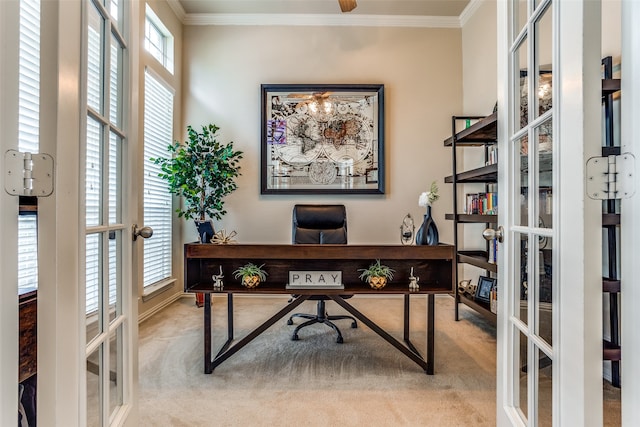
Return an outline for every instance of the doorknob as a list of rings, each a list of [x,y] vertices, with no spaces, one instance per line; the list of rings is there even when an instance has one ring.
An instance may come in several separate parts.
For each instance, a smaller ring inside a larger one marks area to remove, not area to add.
[[[137,240],[138,236],[142,237],[146,239],[151,237],[153,234],[153,229],[150,227],[146,226],[139,228],[138,227],[135,223],[132,227],[132,240],[135,241]]]
[[[498,242],[503,242],[503,227],[499,226],[497,230],[490,228],[485,229],[482,234],[485,239],[489,241],[497,238]]]

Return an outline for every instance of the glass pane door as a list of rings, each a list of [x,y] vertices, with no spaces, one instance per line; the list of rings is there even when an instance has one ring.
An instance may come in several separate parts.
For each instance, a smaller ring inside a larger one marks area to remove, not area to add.
[[[525,426],[552,426],[553,364],[553,249],[553,193],[554,173],[553,154],[556,143],[553,136],[553,83],[554,75],[553,52],[553,1],[512,1],[510,7],[512,27],[509,49],[510,97],[510,123],[507,141],[511,171],[509,175],[510,203],[509,209],[513,212],[512,223],[506,225],[510,230],[508,237],[511,246],[512,266],[509,279],[503,282],[512,289],[505,293],[512,299],[507,305],[507,344],[511,349],[510,371],[507,375],[509,392],[506,403]]]
[[[125,405],[126,388],[132,381],[127,377],[130,345],[125,339],[131,320],[123,309],[127,295],[123,290],[123,284],[132,276],[124,271],[123,255],[130,244],[129,231],[123,220],[123,199],[122,188],[126,147],[127,135],[122,126],[125,107],[125,63],[127,51],[121,25],[126,13],[123,2],[86,0],[87,26],[87,67],[87,104],[85,151],[85,273],[86,281],[84,310],[86,337],[86,426],[107,426]]]

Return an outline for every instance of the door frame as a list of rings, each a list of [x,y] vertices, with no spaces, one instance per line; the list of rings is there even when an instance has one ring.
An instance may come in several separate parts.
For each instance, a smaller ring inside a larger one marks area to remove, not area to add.
[[[39,199],[38,242],[39,265],[38,310],[38,377],[37,400],[38,419],[52,420],[51,424],[73,426],[82,424],[80,413],[80,400],[84,395],[79,386],[86,367],[80,367],[80,361],[84,361],[84,347],[80,343],[81,329],[78,314],[81,296],[79,290],[84,280],[80,280],[80,262],[84,237],[80,225],[81,194],[80,189],[80,154],[79,145],[81,138],[81,74],[82,42],[80,37],[82,25],[82,2],[42,1],[41,53],[41,111],[50,111],[54,114],[41,114],[40,151],[53,155],[55,161],[54,192],[50,197]],[[55,397],[65,396],[64,400]]]
[[[637,286],[640,280],[640,265],[637,261],[637,255],[640,251],[640,188],[636,185],[635,194],[630,198],[621,201],[621,228],[624,232],[621,242],[621,322],[623,326],[621,332],[621,384],[622,426],[634,426],[640,419],[640,407],[637,403],[640,395],[640,327],[624,327],[624,325],[640,325],[640,312],[637,305],[640,300],[640,287]],[[640,29],[637,24],[640,17],[640,3],[634,0],[622,0],[622,11],[621,112],[621,153],[631,152],[635,157],[635,172],[637,173],[640,162],[640,128],[637,124],[637,118],[640,113],[640,82],[634,78],[625,78],[629,76],[638,76],[640,72],[640,57],[637,53],[640,46]]]
[[[1,344],[0,351],[0,425],[15,425],[17,419],[18,397],[18,341],[19,337],[17,272],[18,260],[16,249],[18,245],[18,197],[8,195],[4,189],[5,178],[4,153],[8,150],[18,148],[18,68],[19,48],[18,43],[8,43],[7,40],[19,40],[19,2],[1,1],[0,6],[0,36],[2,61],[0,61],[0,154],[0,181],[2,185],[0,189],[0,233],[2,240],[0,247],[0,340]]]

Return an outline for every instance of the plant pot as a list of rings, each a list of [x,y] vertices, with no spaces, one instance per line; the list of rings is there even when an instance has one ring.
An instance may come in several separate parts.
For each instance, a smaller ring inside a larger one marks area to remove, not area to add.
[[[258,286],[260,282],[260,280],[259,276],[244,276],[242,279],[242,285],[248,288],[254,288]]]
[[[211,240],[214,234],[213,224],[211,220],[199,221],[201,220],[194,220],[198,231],[199,241],[202,243],[211,243]]]
[[[377,276],[373,276],[369,278],[369,283],[372,289],[381,289],[385,287],[387,283],[387,278],[385,277]]]

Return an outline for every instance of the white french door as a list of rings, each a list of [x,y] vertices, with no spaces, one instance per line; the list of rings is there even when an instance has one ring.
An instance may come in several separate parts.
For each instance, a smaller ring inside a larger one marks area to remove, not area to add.
[[[138,40],[137,33],[129,33],[131,18],[137,18],[139,3],[119,0],[85,0],[77,2],[62,1],[41,2],[40,151],[54,156],[54,193],[38,201],[38,358],[37,415],[39,424],[64,426],[107,425],[136,425],[137,335],[137,287],[132,285],[132,247],[130,228],[137,204],[129,201],[131,185],[127,185],[136,151],[132,146],[130,135],[137,135],[137,110],[131,108],[138,81],[130,77],[137,68],[137,45],[129,46],[128,40]],[[16,425],[18,403],[17,367],[18,363],[17,280],[17,198],[9,196],[2,188],[0,226],[2,232],[1,261],[0,336],[2,343],[0,354],[0,425]],[[2,47],[0,102],[2,106],[0,140],[3,156],[7,149],[17,148],[18,113],[18,45],[19,1],[1,1],[0,6],[0,31]]]
[[[499,163],[500,225],[503,229],[504,240],[499,249],[499,275],[497,413],[498,425],[546,426],[575,425],[587,426],[602,424],[602,354],[601,219],[600,202],[587,199],[584,188],[586,159],[600,154],[600,3],[595,1],[525,0],[498,1],[498,43]]]
[[[86,416],[86,426],[100,426],[133,424],[136,417],[137,349],[137,311],[136,286],[132,286],[132,211],[137,205],[126,198],[131,194],[132,172],[129,163],[135,156],[131,142],[137,130],[130,116],[134,108],[131,104],[132,85],[136,87],[137,76],[132,59],[131,45],[139,40],[131,34],[133,18],[137,17],[138,3],[118,0],[83,0],[85,50],[84,54],[86,107],[84,136],[81,140],[84,181],[84,287],[85,303],[80,314],[84,316],[85,346],[83,367],[85,374],[81,379],[86,395],[86,403],[80,412]]]

